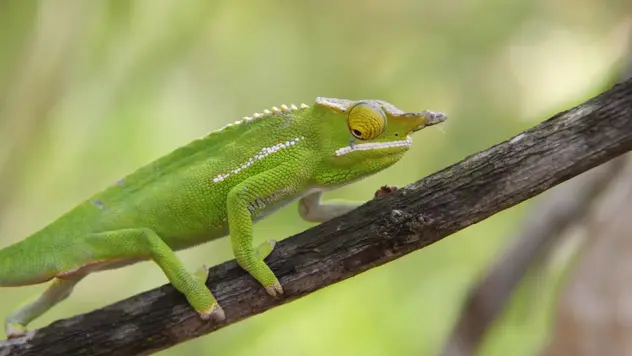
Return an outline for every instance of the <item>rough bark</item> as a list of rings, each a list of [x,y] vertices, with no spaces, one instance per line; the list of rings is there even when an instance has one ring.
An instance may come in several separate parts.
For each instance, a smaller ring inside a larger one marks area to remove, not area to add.
[[[147,354],[208,333],[388,262],[436,242],[455,232],[519,203],[632,149],[632,81],[627,81],[573,109],[558,114],[546,121],[500,144],[466,158],[458,163],[386,196],[368,203],[346,215],[332,220],[282,241],[267,260],[285,288],[285,297],[277,299],[269,297],[254,279],[241,270],[233,260],[212,268],[207,283],[225,310],[227,318],[223,323],[202,322],[189,307],[182,296],[168,284],[98,310],[54,323],[31,333],[26,338],[0,343],[0,355],[128,355]]]

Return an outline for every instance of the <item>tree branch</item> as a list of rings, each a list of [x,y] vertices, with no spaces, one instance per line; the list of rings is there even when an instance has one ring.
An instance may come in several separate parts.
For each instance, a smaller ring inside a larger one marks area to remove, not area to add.
[[[577,107],[559,114],[503,143],[469,157],[458,163],[384,197],[368,203],[344,216],[319,225],[279,243],[269,258],[271,268],[279,277],[286,293],[283,299],[270,298],[261,287],[232,260],[212,268],[207,283],[225,310],[227,318],[224,323],[203,322],[187,304],[183,296],[168,284],[89,313],[53,323],[20,339],[0,343],[0,355],[127,355],[148,354],[205,334],[298,298],[319,289],[396,259],[440,240],[453,233],[523,201],[632,149],[632,80],[625,82]]]

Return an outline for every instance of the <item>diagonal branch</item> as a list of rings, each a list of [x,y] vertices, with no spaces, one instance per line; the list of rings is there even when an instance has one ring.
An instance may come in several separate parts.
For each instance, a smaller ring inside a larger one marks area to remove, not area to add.
[[[210,269],[208,284],[226,312],[227,320],[219,324],[202,322],[186,303],[184,297],[168,285],[138,295],[90,313],[55,322],[21,339],[0,343],[0,355],[125,355],[148,354],[205,334],[298,298],[319,289],[396,259],[440,240],[453,233],[523,201],[632,149],[632,80],[629,80],[571,110],[561,113],[507,141],[471,156],[456,164],[410,185],[390,195],[368,203],[344,216],[332,220],[282,241],[269,258],[271,268],[278,275],[287,293],[281,300],[268,297],[264,290],[232,260]]]

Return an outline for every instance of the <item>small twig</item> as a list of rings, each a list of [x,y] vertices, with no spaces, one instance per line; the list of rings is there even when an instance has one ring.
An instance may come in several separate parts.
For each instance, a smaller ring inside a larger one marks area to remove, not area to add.
[[[403,256],[440,240],[453,233],[523,201],[632,149],[632,81],[627,81],[575,108],[560,114],[502,143],[386,196],[370,202],[344,216],[332,220],[282,241],[269,258],[269,263],[285,288],[285,298],[277,299],[269,297],[260,285],[232,260],[211,269],[208,284],[226,312],[227,320],[219,324],[203,322],[187,304],[183,296],[168,285],[138,295],[98,310],[54,323],[31,333],[26,338],[0,343],[0,355],[133,355],[150,353],[211,332]]]

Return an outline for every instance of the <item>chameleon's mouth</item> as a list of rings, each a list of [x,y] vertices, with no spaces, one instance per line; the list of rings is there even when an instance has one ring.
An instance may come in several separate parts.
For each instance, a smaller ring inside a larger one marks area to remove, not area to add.
[[[335,151],[335,155],[339,156],[351,153],[352,152],[369,150],[384,149],[400,147],[410,147],[412,143],[412,138],[409,136],[404,140],[385,142],[376,142],[356,144],[351,144],[348,146],[340,148]]]

